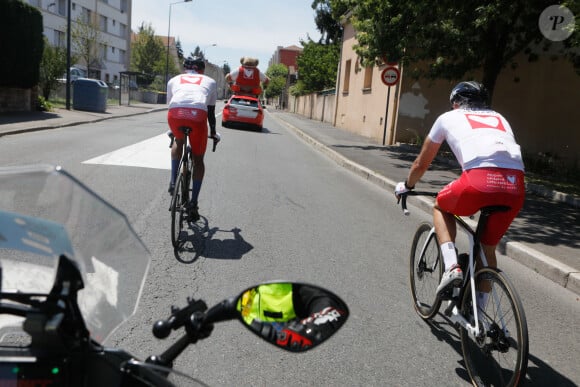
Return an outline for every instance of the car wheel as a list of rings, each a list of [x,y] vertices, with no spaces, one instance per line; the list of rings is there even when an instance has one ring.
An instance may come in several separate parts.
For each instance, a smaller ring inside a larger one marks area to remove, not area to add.
[[[227,122],[223,121],[222,121],[221,125],[223,126],[221,127],[227,128],[228,126]]]

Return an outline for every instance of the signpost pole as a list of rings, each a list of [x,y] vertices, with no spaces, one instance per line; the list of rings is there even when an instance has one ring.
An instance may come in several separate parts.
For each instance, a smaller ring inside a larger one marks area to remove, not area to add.
[[[386,109],[384,121],[384,129],[382,145],[385,145],[386,143],[387,124],[388,118],[389,108],[390,94],[391,90],[391,86],[388,86],[387,97],[386,105]]]
[[[392,65],[389,65],[382,71],[381,76],[382,82],[388,87],[386,105],[386,110],[384,120],[383,145],[387,144],[386,143],[387,126],[389,109],[391,87],[395,85],[399,82],[400,76],[400,72],[398,68]]]

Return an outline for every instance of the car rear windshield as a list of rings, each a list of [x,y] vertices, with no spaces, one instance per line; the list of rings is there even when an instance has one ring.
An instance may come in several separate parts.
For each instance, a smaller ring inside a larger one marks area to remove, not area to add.
[[[233,105],[237,105],[250,107],[257,108],[258,106],[258,101],[256,100],[252,100],[241,98],[232,98],[231,103]]]

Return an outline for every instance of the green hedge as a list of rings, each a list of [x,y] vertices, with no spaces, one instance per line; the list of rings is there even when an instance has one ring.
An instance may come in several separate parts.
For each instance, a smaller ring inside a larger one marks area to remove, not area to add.
[[[39,10],[19,0],[0,0],[0,86],[8,87],[31,88],[37,85],[39,81],[39,69],[44,47],[43,32],[43,19]]]

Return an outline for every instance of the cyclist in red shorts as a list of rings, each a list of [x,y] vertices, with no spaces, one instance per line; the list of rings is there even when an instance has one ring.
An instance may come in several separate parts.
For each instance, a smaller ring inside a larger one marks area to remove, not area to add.
[[[406,181],[398,183],[395,189],[396,196],[411,190],[426,171],[436,155],[442,143],[447,142],[462,168],[462,173],[460,177],[443,188],[438,194],[433,212],[434,224],[445,266],[445,271],[437,291],[439,293],[450,286],[459,286],[464,277],[457,260],[457,254],[455,248],[456,226],[453,215],[465,216],[475,214],[482,206],[501,205],[509,206],[512,210],[492,214],[485,232],[481,240],[485,256],[490,267],[497,267],[495,251],[497,245],[515,217],[523,206],[525,194],[524,177],[524,167],[519,146],[516,142],[510,125],[503,116],[489,108],[487,90],[479,82],[461,82],[454,87],[450,95],[450,102],[453,109],[439,116],[430,131],[419,154],[411,167]],[[478,292],[478,303],[486,303],[487,293]]]
[[[167,85],[167,99],[169,106],[167,119],[172,132],[175,137],[175,141],[171,149],[171,180],[168,192],[173,195],[176,177],[182,153],[184,141],[184,134],[178,128],[186,125],[192,129],[189,135],[189,140],[194,166],[192,178],[192,196],[188,207],[190,219],[199,220],[198,205],[198,198],[205,172],[204,159],[208,138],[208,129],[207,124],[209,123],[212,138],[216,137],[216,126],[215,107],[217,99],[217,86],[215,80],[204,74],[205,68],[205,62],[202,58],[195,57],[185,59],[183,66],[186,72],[170,79]]]

